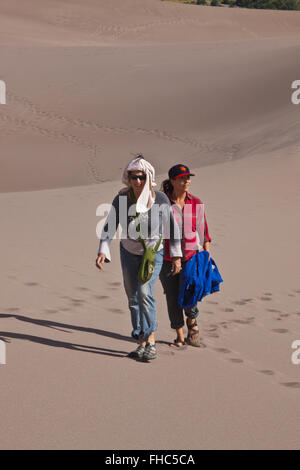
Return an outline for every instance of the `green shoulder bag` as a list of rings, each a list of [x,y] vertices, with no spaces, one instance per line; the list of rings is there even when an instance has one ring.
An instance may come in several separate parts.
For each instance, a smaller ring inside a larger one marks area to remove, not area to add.
[[[139,280],[143,283],[149,281],[154,271],[155,267],[155,258],[160,245],[161,244],[162,236],[161,236],[154,248],[147,248],[145,242],[145,240],[140,237],[140,241],[142,242],[144,250],[144,255],[143,253],[141,265],[138,274],[138,280]]]
[[[155,268],[155,258],[160,245],[162,240],[162,235],[160,238],[154,248],[147,248],[145,241],[139,234],[139,239],[143,245],[144,251],[142,258],[141,265],[138,274],[138,278],[143,284],[150,280]],[[132,203],[136,203],[134,195],[132,188],[129,192],[129,197]],[[137,213],[136,220],[137,225],[136,230],[140,233],[139,213]]]

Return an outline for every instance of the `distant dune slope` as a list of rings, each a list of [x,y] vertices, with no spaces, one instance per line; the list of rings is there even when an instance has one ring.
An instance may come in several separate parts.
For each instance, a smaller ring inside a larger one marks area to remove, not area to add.
[[[258,151],[265,152],[299,145],[300,106],[291,105],[291,83],[300,77],[300,12],[261,11],[193,6],[155,0],[70,1],[2,0],[0,7],[0,78],[7,84],[7,105],[0,105],[1,154],[0,191],[4,192],[86,184],[119,178],[122,167],[134,152],[143,151],[162,174],[175,161],[184,161],[195,167],[244,157]]]
[[[263,11],[240,9],[218,8],[179,4],[157,0],[84,0],[42,0],[1,0],[0,11],[0,34],[1,44],[51,44],[55,45],[74,44],[130,43],[141,42],[147,43],[209,41],[216,39],[239,39],[290,36],[298,35],[300,27],[300,12],[282,11]]]

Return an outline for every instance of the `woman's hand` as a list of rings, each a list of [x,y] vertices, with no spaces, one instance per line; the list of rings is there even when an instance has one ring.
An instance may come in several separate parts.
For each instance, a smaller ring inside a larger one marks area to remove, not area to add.
[[[98,267],[101,271],[103,268],[102,264],[105,262],[106,256],[104,253],[100,253],[97,258],[96,261],[96,267]]]
[[[181,258],[179,257],[173,257],[172,260],[172,266],[171,271],[173,276],[177,274],[182,270],[181,263]]]
[[[203,248],[203,249],[209,253],[209,260],[210,258],[210,244],[208,241],[204,243]]]

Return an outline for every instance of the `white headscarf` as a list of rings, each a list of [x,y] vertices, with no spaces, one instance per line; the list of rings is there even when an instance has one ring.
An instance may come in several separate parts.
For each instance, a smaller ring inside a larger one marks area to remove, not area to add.
[[[155,199],[153,195],[152,187],[156,186],[155,179],[155,171],[153,166],[140,155],[128,163],[123,173],[122,181],[128,188],[130,185],[128,174],[129,171],[143,171],[146,175],[146,180],[145,185],[137,201],[136,206],[136,212],[141,213],[147,212],[151,208],[154,203]]]

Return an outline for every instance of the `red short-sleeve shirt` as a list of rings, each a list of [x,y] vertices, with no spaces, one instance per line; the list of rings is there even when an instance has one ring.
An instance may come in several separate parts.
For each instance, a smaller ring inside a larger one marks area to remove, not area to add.
[[[187,193],[183,210],[178,206],[169,193],[167,195],[171,203],[175,218],[181,230],[181,233],[185,235],[182,238],[182,247],[183,259],[186,261],[192,257],[198,250],[193,248],[197,248],[197,237],[196,233],[199,228],[197,217],[197,212],[199,207],[203,207],[203,202],[198,198],[189,193]],[[204,221],[203,225],[204,237],[203,242],[211,242],[205,212],[204,213]],[[164,260],[172,261],[169,250],[169,240],[165,239],[165,247]],[[191,214],[192,218],[191,222],[188,227],[183,227],[182,221],[186,220],[187,214]]]

